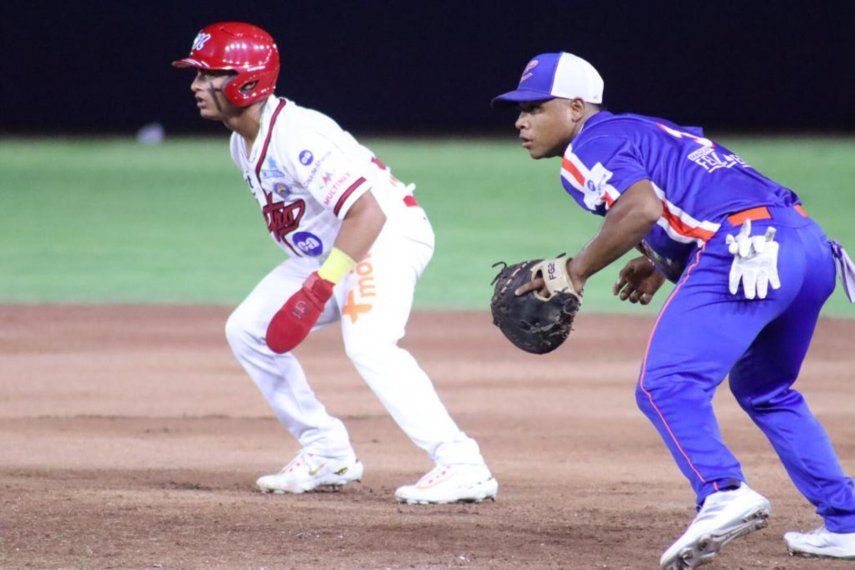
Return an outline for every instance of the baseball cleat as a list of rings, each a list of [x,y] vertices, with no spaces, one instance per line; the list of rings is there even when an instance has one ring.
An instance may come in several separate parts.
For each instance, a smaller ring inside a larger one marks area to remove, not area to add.
[[[795,556],[829,558],[848,560],[855,560],[855,533],[836,533],[826,530],[825,525],[806,533],[788,532],[783,535],[790,555]]]
[[[471,502],[478,503],[486,499],[495,500],[498,490],[498,483],[485,465],[454,464],[450,465],[439,464],[414,484],[402,486],[397,489],[395,495],[398,502],[409,504],[444,504],[462,502]]]
[[[719,491],[708,496],[699,512],[684,534],[665,551],[660,560],[660,565],[663,570],[675,570],[690,569],[711,562],[723,545],[735,539],[765,527],[771,511],[771,506],[768,500],[743,483],[738,489],[730,491]]]
[[[288,493],[298,494],[306,492],[321,490],[336,490],[353,481],[361,481],[364,470],[363,465],[355,456],[334,458],[320,456],[301,450],[292,461],[287,464],[279,473],[260,477],[256,483],[261,492],[281,494]]]

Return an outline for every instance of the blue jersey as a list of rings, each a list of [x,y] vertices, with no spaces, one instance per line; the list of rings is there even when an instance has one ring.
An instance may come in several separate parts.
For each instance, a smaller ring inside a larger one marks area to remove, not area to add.
[[[669,279],[676,280],[683,271],[693,250],[713,237],[728,214],[760,206],[789,206],[800,203],[795,193],[759,173],[734,153],[705,137],[700,128],[679,126],[666,120],[634,114],[615,115],[602,110],[588,119],[580,133],[568,147],[563,157],[561,175],[564,188],[584,209],[602,216],[627,188],[641,180],[649,180],[663,204],[663,215],[642,242],[642,249]]]

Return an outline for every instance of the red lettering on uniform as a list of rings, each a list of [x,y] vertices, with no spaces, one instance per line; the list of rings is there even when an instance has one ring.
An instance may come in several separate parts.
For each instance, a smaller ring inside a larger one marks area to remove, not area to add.
[[[301,199],[286,205],[284,201],[273,202],[273,194],[264,192],[266,203],[261,210],[269,231],[277,241],[285,243],[285,236],[297,228],[305,212],[305,202]]]

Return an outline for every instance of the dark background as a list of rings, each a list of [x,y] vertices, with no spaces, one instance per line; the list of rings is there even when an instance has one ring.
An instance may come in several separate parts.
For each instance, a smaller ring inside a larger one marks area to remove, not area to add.
[[[492,111],[488,102],[495,94],[513,88],[528,58],[543,51],[569,50],[590,60],[605,78],[605,98],[609,109],[664,116],[679,122],[740,131],[855,131],[853,104],[855,77],[855,19],[851,1],[789,1],[443,2],[362,2],[208,0],[167,2],[134,0],[109,2],[3,2],[0,10],[2,69],[0,84],[0,132],[9,134],[131,132],[147,122],[161,121],[169,132],[220,132],[223,126],[199,120],[189,88],[192,72],[173,70],[169,61],[185,56],[198,30],[210,22],[230,19],[248,21],[266,28],[277,40],[283,60],[278,93],[334,116],[346,128],[363,133],[426,133],[482,134],[510,130],[513,111]]]

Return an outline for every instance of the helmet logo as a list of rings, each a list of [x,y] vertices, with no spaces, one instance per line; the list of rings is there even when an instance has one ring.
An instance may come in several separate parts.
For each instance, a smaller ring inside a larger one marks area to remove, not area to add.
[[[191,51],[201,50],[204,46],[211,38],[211,34],[200,32],[195,38],[192,46]]]

